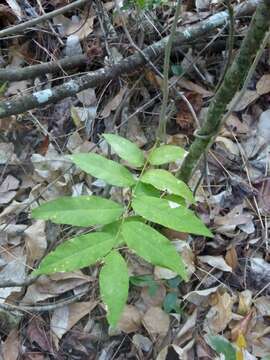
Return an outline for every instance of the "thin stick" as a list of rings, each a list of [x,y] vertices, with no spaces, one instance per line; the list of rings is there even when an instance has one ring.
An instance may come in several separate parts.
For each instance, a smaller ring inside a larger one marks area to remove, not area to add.
[[[169,77],[170,61],[170,57],[173,43],[176,31],[178,20],[180,13],[182,0],[178,0],[176,6],[175,13],[173,21],[171,33],[168,39],[165,49],[164,67],[162,88],[163,96],[158,128],[157,135],[158,140],[165,142],[166,130],[167,117],[166,116],[168,102],[169,92]]]
[[[4,29],[0,31],[0,41],[2,37],[8,36],[12,35],[17,34],[30,27],[32,27],[43,22],[56,16],[62,14],[82,5],[88,2],[90,0],[78,0],[74,2],[51,12],[25,22],[8,28]]]
[[[226,0],[229,16],[229,34],[227,46],[227,56],[226,63],[224,67],[223,72],[221,76],[217,86],[216,87],[216,91],[217,91],[222,83],[227,72],[232,62],[233,58],[234,38],[235,29],[234,28],[234,10],[231,3],[231,0]]]

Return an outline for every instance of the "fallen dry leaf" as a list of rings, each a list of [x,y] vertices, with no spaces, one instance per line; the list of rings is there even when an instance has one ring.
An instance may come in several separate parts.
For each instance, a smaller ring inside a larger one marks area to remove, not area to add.
[[[194,118],[189,107],[186,102],[182,99],[178,101],[177,101],[176,105],[177,111],[178,109],[176,116],[176,122],[185,133],[189,133],[189,132],[194,130],[194,128],[198,125],[195,122]],[[186,98],[189,102],[195,113],[198,114],[201,109],[203,103],[202,96],[201,94],[195,93],[190,92],[190,93],[185,94]]]
[[[270,350],[270,340],[269,335],[270,329],[268,329],[268,333],[267,336],[256,337],[256,334],[254,334],[255,336],[254,340],[252,343],[252,354],[258,359],[265,358],[263,359],[268,360],[267,357],[269,356]]]
[[[193,335],[195,327],[197,320],[197,314],[198,312],[196,308],[191,315],[187,317],[189,318],[187,320],[176,336],[177,340],[177,343],[181,345],[183,342],[184,341],[185,342],[190,339]]]
[[[238,308],[237,313],[241,315],[245,315],[250,311],[252,303],[252,293],[249,289],[245,290],[240,293],[239,292]]]
[[[162,284],[158,284],[157,288],[155,290],[154,294],[150,294],[149,289],[149,287],[143,287],[141,291],[141,295],[142,299],[147,307],[160,306],[163,304],[164,299],[166,295],[166,289],[164,285]]]
[[[157,89],[160,89],[162,86],[162,79],[158,76],[151,70],[150,69],[146,69],[145,71],[145,75],[146,79],[150,82],[151,86]]]
[[[24,209],[29,202],[29,201],[27,198],[24,202],[20,202],[13,200],[11,204],[10,204],[6,207],[4,209],[0,214],[0,218],[1,224],[3,224],[8,221],[23,209]]]
[[[152,341],[147,337],[144,336],[140,334],[135,334],[132,339],[133,344],[139,349],[145,352],[149,352],[151,349],[153,345]]]
[[[144,315],[142,321],[143,324],[145,328],[151,337],[155,338],[161,336],[159,337],[164,337],[167,333],[169,329],[170,321],[169,315],[163,311],[160,307],[150,307]]]
[[[260,184],[258,196],[258,206],[263,215],[268,215],[270,212],[270,180],[269,178],[265,178],[267,179],[263,180],[261,184]]]
[[[270,74],[264,74],[259,80],[256,85],[256,89],[258,94],[261,95],[263,95],[270,92]]]
[[[256,315],[256,311],[253,309],[241,320],[237,323],[237,325],[232,328],[231,333],[231,337],[232,341],[236,341],[240,334],[241,334],[244,336],[246,335],[249,330],[250,325],[251,327],[251,322],[255,315]]]
[[[0,281],[7,282],[5,281],[24,282],[26,275],[26,257],[22,247],[17,247],[12,250],[13,251],[9,250],[7,254],[10,258],[7,264],[1,269],[0,276]],[[12,294],[20,291],[22,287],[7,287],[0,289],[0,303],[4,303],[6,298]]]
[[[270,140],[270,109],[263,111],[260,115],[259,120],[257,126],[258,134],[266,141],[264,142],[269,142]]]
[[[23,80],[21,81],[15,81],[10,84],[5,94],[6,96],[15,95],[19,93],[23,93],[29,86],[30,84],[29,80]]]
[[[254,301],[254,304],[258,312],[261,316],[270,316],[270,298],[267,296],[262,296],[258,298]]]
[[[128,123],[126,133],[126,138],[135,143],[140,148],[147,144],[147,140],[139,120],[137,116],[133,116]]]
[[[171,242],[175,247],[178,253],[182,255],[181,256],[186,267],[187,273],[188,278],[190,278],[192,276],[196,269],[195,266],[195,256],[190,246],[187,242],[188,241],[179,240],[175,240]]]
[[[224,330],[232,319],[232,306],[234,301],[232,297],[226,292],[222,296],[218,293],[215,294],[217,298],[217,303],[211,307],[205,318],[204,323],[204,330],[213,334],[217,334]]]
[[[256,101],[260,96],[255,90],[251,90],[247,89],[244,94],[241,98],[233,108],[233,111],[241,111],[243,110],[249,105]],[[234,105],[235,99],[238,99],[239,93],[240,92],[237,92],[232,100],[228,106],[230,109],[233,103]]]
[[[238,262],[238,256],[236,251],[235,246],[231,246],[226,252],[225,259],[226,263],[234,270],[238,267],[239,263]]]
[[[222,136],[218,136],[215,141],[216,144],[220,147],[224,148],[224,150],[229,152],[229,154],[234,156],[237,157],[238,157],[240,152],[239,149],[238,145],[230,139]]]
[[[239,227],[242,225],[246,225],[249,223],[253,223],[253,216],[250,212],[244,211],[243,206],[242,204],[235,206],[229,213],[224,216],[215,216],[214,222],[217,227],[216,231],[220,233],[226,233],[234,231],[237,226]]]
[[[18,165],[18,159],[15,153],[14,152],[14,145],[11,143],[0,143],[0,164],[4,165],[9,164],[14,164],[15,166],[16,162]]]
[[[201,86],[192,82],[193,81],[187,80],[182,78],[177,81],[177,84],[183,88],[194,92],[198,94],[201,94],[203,98],[213,96],[213,92],[207,90]],[[169,80],[173,82],[175,78],[174,77]]]
[[[106,118],[110,115],[112,111],[116,110],[122,101],[123,97],[127,90],[127,89],[128,88],[125,87],[121,88],[117,95],[112,98],[105,106],[100,115],[101,118]]]
[[[42,220],[36,220],[30,227],[25,230],[24,234],[24,238],[27,251],[27,257],[28,265],[33,265],[35,261],[36,260],[40,259],[44,254],[46,250],[47,246],[47,241],[45,231],[46,222]]]
[[[197,11],[206,10],[204,9],[209,9],[210,3],[211,5],[211,0],[196,0],[195,3],[195,4]]]
[[[54,24],[58,27],[60,33],[64,36],[70,36],[75,35],[81,40],[85,39],[93,30],[93,26],[95,18],[95,16],[94,16],[90,13],[87,18],[88,19],[82,18],[78,18],[77,16],[70,19],[65,16],[61,14],[54,17],[53,20]]]
[[[8,175],[4,180],[0,186],[0,204],[6,204],[10,202],[16,195],[17,192],[14,190],[17,190],[19,186],[20,181],[13,176],[12,175]]]
[[[23,13],[21,8],[16,0],[6,0],[6,1],[12,10],[15,15],[16,15],[19,20],[21,20],[23,16]]]
[[[2,246],[7,244],[12,245],[18,245],[21,243],[24,232],[27,227],[27,225],[20,224],[16,225],[17,224],[12,224],[6,225],[8,224],[2,224],[4,225],[0,225],[0,243]]]
[[[26,332],[28,338],[32,344],[37,344],[43,351],[51,353],[54,353],[54,349],[52,341],[52,337],[50,335],[47,330],[45,321],[39,316],[36,316],[31,318],[28,324]]]
[[[198,290],[192,291],[187,294],[183,297],[183,299],[192,303],[198,306],[203,304],[204,303],[208,302],[208,299],[210,295],[216,293],[220,286],[216,286],[218,287],[208,288],[210,289]]]
[[[156,359],[157,360],[180,359],[178,360],[189,360],[190,358],[189,353],[188,355],[189,350],[193,347],[195,341],[194,339],[187,343],[183,348],[175,344],[174,344],[167,346],[161,350]]]
[[[156,280],[160,280],[162,279],[167,280],[175,278],[177,275],[178,274],[168,269],[162,267],[156,266],[155,265],[154,271],[154,275]]]
[[[90,301],[86,302],[80,302],[64,306],[55,310],[52,315],[51,322],[51,329],[60,340],[64,334],[68,331],[81,319],[88,314],[90,314],[92,310],[96,307],[97,303],[96,301]]]
[[[90,105],[92,106],[77,107],[73,106],[71,107],[71,111],[72,119],[77,128],[80,129],[83,127],[85,128],[85,132],[87,136],[88,137],[89,137],[91,133],[93,128],[93,124],[96,117],[97,111],[97,106],[95,105]]]
[[[261,258],[257,257],[258,258],[251,258],[250,261],[250,275],[248,279],[255,288],[262,289],[269,281],[270,283],[270,265],[268,262]]]
[[[230,136],[231,136],[231,131],[237,135],[242,135],[246,134],[250,131],[249,127],[244,121],[240,121],[239,117],[235,114],[230,114],[227,120],[226,121],[226,128],[230,129],[232,131],[225,130],[225,128],[223,129],[221,129],[221,131],[220,135],[226,136],[224,135],[224,131],[226,131],[225,133],[227,137]]]
[[[77,271],[72,273],[56,273],[49,276],[42,276],[37,279],[33,284],[28,287],[25,295],[22,301],[27,304],[33,304],[40,301],[51,298],[71,290],[73,290],[77,287],[86,283],[93,281],[94,280],[90,276],[84,275],[81,271]]]
[[[123,312],[121,317],[118,323],[117,328],[127,334],[135,332],[140,328],[142,319],[142,315],[136,307],[132,305],[126,305]]]
[[[96,92],[95,94],[95,89],[91,88],[84,90],[76,94],[77,98],[79,99],[82,104],[82,105],[87,106],[94,105],[97,103]]]
[[[15,360],[18,358],[20,351],[20,344],[19,333],[17,329],[13,329],[8,335],[6,339],[2,344],[3,356],[3,360]]]
[[[198,256],[198,260],[220,270],[227,272],[232,272],[232,268],[228,265],[222,256],[211,256],[205,255],[207,256]]]

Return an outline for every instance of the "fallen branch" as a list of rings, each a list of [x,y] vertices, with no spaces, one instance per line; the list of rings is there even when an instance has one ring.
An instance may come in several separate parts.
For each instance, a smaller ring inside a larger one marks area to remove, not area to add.
[[[136,53],[114,65],[110,67],[103,68],[89,73],[80,77],[75,80],[71,80],[64,84],[51,89],[42,90],[29,95],[21,96],[17,99],[13,100],[7,100],[0,102],[0,118],[22,113],[28,110],[42,107],[49,104],[55,103],[63,99],[74,95],[79,92],[88,88],[99,86],[121,75],[130,73],[147,63],[147,59],[153,60],[163,52],[169,38],[168,36],[143,50],[145,56],[143,57],[140,53]],[[186,29],[178,29],[175,36],[174,45],[181,45],[204,35],[225,24],[229,16],[227,11],[222,11],[195,25],[193,25]],[[240,5],[235,9],[236,17],[245,16],[253,12],[260,0],[251,0]]]
[[[210,147],[224,122],[223,116],[227,107],[236,93],[243,85],[246,79],[254,61],[261,49],[261,46],[265,46],[265,39],[268,37],[270,28],[270,0],[262,0],[258,6],[247,33],[243,41],[238,54],[226,74],[223,81],[210,104],[206,118],[201,128],[195,134],[195,139],[191,146],[187,155],[182,165],[179,176],[184,181],[188,183],[202,156]]]
[[[38,76],[47,74],[48,73],[54,73],[58,72],[62,70],[69,70],[86,63],[87,59],[87,56],[82,54],[83,55],[75,55],[70,57],[66,57],[58,61],[48,62],[36,65],[29,66],[22,68],[0,69],[0,82],[11,81],[20,81],[34,78]]]
[[[28,28],[32,27],[43,22],[56,16],[62,14],[82,5],[88,2],[90,0],[78,0],[74,2],[63,7],[30,20],[20,24],[4,29],[0,31],[0,38],[8,36],[17,34]]]

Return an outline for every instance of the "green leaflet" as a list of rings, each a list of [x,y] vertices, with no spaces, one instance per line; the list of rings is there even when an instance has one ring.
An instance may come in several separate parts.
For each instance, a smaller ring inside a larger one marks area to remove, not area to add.
[[[213,236],[209,229],[208,229],[198,217],[196,217],[192,211],[182,206],[177,203],[171,201],[148,196],[137,196],[132,202],[132,206],[135,212],[139,215],[150,221],[154,222],[169,228],[179,231],[200,235],[211,237]]]
[[[158,190],[153,186],[149,184],[144,183],[140,181],[135,185],[133,192],[133,196],[138,196],[143,195],[156,197],[160,197],[161,194],[159,190]]]
[[[118,135],[112,134],[103,134],[103,136],[107,142],[111,145],[112,148],[118,156],[124,160],[137,167],[142,167],[144,164],[144,155],[142,151],[135,144],[124,138]]]
[[[123,214],[123,207],[119,204],[111,200],[104,199],[96,196],[79,196],[77,197],[62,197],[52,201],[43,204],[37,208],[32,210],[32,217],[36,219],[50,220],[55,223],[62,224],[67,224],[77,226],[82,226],[101,225],[106,224],[118,219]]]
[[[144,173],[140,180],[145,183],[150,184],[156,188],[162,191],[166,191],[172,194],[178,195],[182,197],[188,201],[188,202],[193,203],[194,199],[191,191],[187,185],[182,181],[178,179],[169,172],[165,170],[161,169],[151,169]]]
[[[115,244],[114,240],[108,233],[96,232],[72,238],[60,245],[43,259],[38,269],[34,271],[34,275],[44,274],[48,274],[56,272],[66,272],[80,269],[93,264],[102,259],[112,249]]]
[[[187,279],[187,276],[184,264],[181,257],[176,250],[169,240],[151,227],[140,222],[135,221],[131,221],[123,224],[122,232],[126,242],[128,246],[136,252],[136,253],[147,261],[155,265],[167,268],[175,272],[180,275],[183,279]]]
[[[133,176],[124,166],[95,153],[91,153],[85,154],[82,153],[69,156],[72,162],[73,162],[84,171],[95,177],[103,180],[112,185],[122,187],[128,187],[134,185],[136,182]]]
[[[101,269],[99,279],[100,291],[103,302],[107,305],[107,317],[108,321],[111,326],[115,327],[121,315],[125,305],[128,297],[129,281],[128,269],[125,261],[121,255],[117,251],[113,251],[104,259],[105,263]]]
[[[219,354],[224,354],[225,358],[225,360],[236,360],[237,358],[236,354],[236,350],[232,344],[225,338],[221,336],[217,335],[218,336],[210,336],[210,334],[207,338],[207,341],[212,348]]]
[[[186,202],[184,198],[177,195],[172,194],[170,195],[166,195],[161,198],[167,200],[180,204],[179,205],[186,207]]]
[[[172,145],[163,145],[151,151],[148,160],[152,165],[161,165],[183,159],[186,153],[186,151],[182,148],[178,146]]]

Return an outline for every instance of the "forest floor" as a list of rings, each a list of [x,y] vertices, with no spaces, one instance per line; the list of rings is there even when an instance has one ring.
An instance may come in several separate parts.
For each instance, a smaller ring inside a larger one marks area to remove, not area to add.
[[[166,230],[166,235],[181,253],[188,269],[189,279],[186,283],[166,269],[152,266],[132,254],[128,255],[129,270],[132,275],[128,303],[116,330],[109,328],[98,288],[98,266],[72,272],[42,276],[33,282],[28,281],[30,273],[50,250],[79,231],[69,227],[31,218],[31,210],[46,201],[69,195],[104,195],[120,202],[125,201],[125,191],[116,187],[111,188],[63,161],[65,155],[91,151],[108,156],[108,147],[100,140],[102,134],[114,132],[134,142],[145,152],[151,148],[155,141],[162,101],[162,80],[155,69],[163,73],[164,55],[159,55],[149,63],[97,84],[83,91],[37,109],[33,106],[0,119],[0,313],[1,357],[5,360],[86,359],[106,360],[129,359],[155,359],[159,360],[190,359],[270,359],[270,254],[268,232],[270,201],[269,153],[270,147],[270,49],[268,45],[241,100],[227,121],[189,185],[196,193],[194,210],[214,234],[212,239]],[[0,101],[15,100],[39,91],[50,90],[82,75],[114,64],[169,35],[175,11],[175,3],[156,0],[81,1],[82,5],[58,14],[48,20],[2,36],[2,31],[69,5],[69,0],[1,0],[0,4]],[[231,17],[232,33],[229,20],[209,33],[184,44],[173,45],[169,77],[183,97],[179,98],[173,90],[169,94],[170,118],[167,124],[166,143],[180,146],[188,150],[197,126],[194,115],[202,122],[228,62],[233,59],[247,30],[254,8],[253,1],[246,15]],[[213,15],[249,2],[244,0],[183,0],[178,26],[184,29],[198,25]],[[228,354],[218,355],[209,342],[208,335],[217,335]],[[53,61],[55,72],[33,72],[29,67]],[[73,60],[72,65],[61,62],[66,56]],[[171,170],[177,170],[180,164],[173,164]],[[230,345],[237,349],[235,355]],[[28,67],[28,74],[21,72]]]

